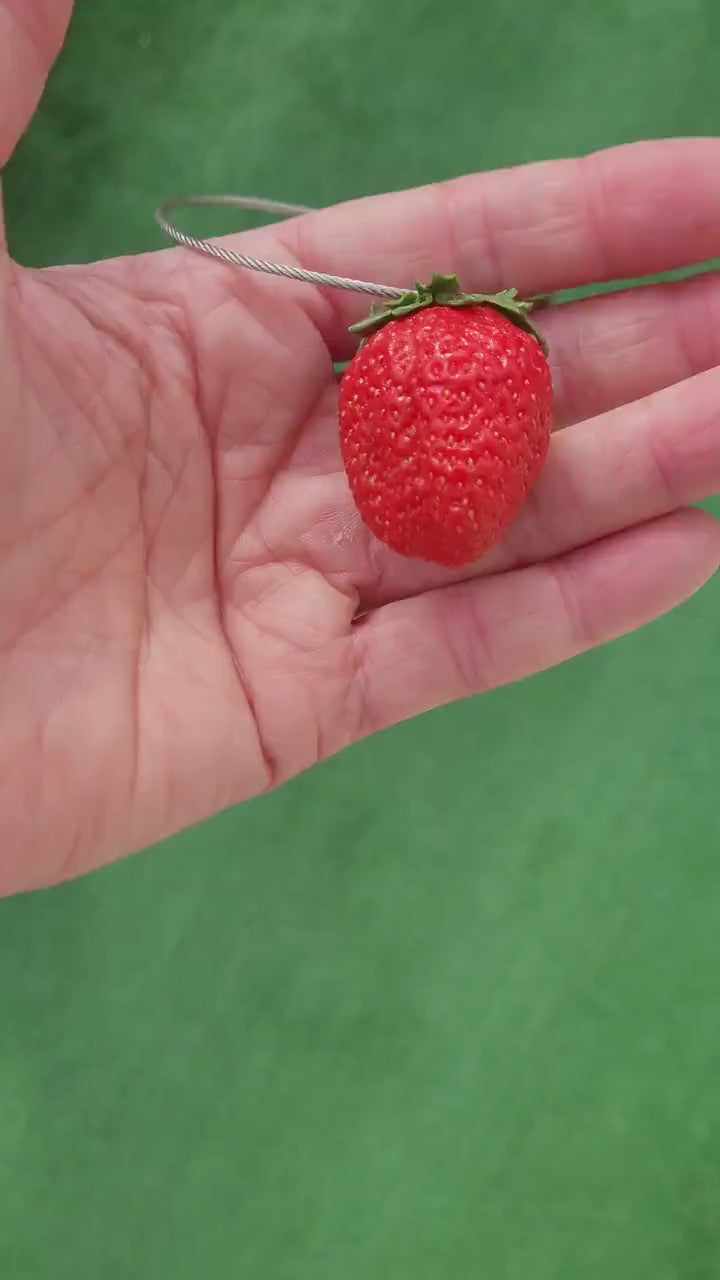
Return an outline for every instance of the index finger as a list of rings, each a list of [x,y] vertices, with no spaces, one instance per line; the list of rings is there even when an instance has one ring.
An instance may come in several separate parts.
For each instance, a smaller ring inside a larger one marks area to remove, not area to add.
[[[651,275],[705,261],[720,255],[720,138],[694,138],[635,143],[577,158],[542,162],[505,170],[476,174],[408,191],[365,198],[306,215],[272,231],[303,267],[401,287],[431,276],[434,271],[457,272],[465,289],[487,292],[515,286],[525,297],[596,283]],[[368,310],[367,298],[327,289],[309,297],[308,304],[336,359],[343,359],[356,347],[346,328]]]

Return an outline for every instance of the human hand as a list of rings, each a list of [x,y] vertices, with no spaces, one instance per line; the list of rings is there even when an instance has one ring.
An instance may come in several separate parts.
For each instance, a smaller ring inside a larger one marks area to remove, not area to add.
[[[258,277],[175,248],[158,253],[82,267],[23,271],[0,253],[0,892],[9,893],[79,874],[267,789],[367,734],[442,703],[529,675],[646,623],[698,589],[720,563],[720,531],[710,515],[686,508],[720,485],[720,281],[712,276],[569,304],[538,317],[550,344],[559,426],[542,479],[508,535],[469,578],[401,559],[374,541],[358,520],[346,488],[336,437],[337,379],[332,366],[354,350],[347,326],[367,308],[364,299]],[[517,286],[524,295],[664,270],[720,254],[720,140],[645,143],[576,161],[542,164],[358,202],[236,238],[250,254],[400,285],[451,268],[471,290]],[[0,165],[6,161],[32,111],[69,16],[70,0],[0,0]]]

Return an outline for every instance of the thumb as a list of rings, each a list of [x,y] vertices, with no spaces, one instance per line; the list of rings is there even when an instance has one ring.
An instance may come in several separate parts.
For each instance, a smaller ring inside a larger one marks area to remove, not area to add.
[[[72,9],[72,0],[0,0],[0,169],[5,165],[33,115],[52,64],[62,44]]]

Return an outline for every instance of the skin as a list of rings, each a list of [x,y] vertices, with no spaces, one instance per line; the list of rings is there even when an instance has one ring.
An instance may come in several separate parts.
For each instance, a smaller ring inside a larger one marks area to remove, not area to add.
[[[160,253],[76,268],[25,271],[0,252],[0,894],[10,894],[78,875],[269,788],[365,735],[442,703],[522,678],[648,623],[701,588],[720,564],[720,530],[711,516],[687,507],[720,488],[720,280],[711,276],[577,303],[541,314],[552,357],[559,426],[542,480],[501,547],[464,578],[401,559],[379,546],[357,521],[341,468],[336,435],[337,380],[331,363],[353,353],[348,326],[368,309],[364,299],[259,277],[174,248]],[[720,254],[720,140],[694,139],[641,144],[584,158],[459,179],[446,185],[357,202],[235,239],[253,254],[400,285],[451,268],[472,291],[514,285],[526,294],[656,272]],[[70,16],[70,0],[0,0],[0,165],[4,164],[31,117]]]

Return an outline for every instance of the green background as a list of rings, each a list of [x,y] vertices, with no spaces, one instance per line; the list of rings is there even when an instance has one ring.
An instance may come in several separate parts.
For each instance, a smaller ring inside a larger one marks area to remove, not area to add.
[[[718,800],[720,581],[685,607],[645,632],[524,684],[434,714],[363,744],[275,794],[81,883],[0,905],[0,1275],[2,1279],[413,1280],[478,1277],[494,1280],[710,1280],[720,1275],[720,824]],[[11,244],[24,261],[76,260],[156,245],[150,214],[159,197],[180,189],[238,189],[311,203],[649,136],[720,132],[720,9],[715,0],[457,1],[402,0],[80,0],[72,35],[39,115],[7,175]]]

